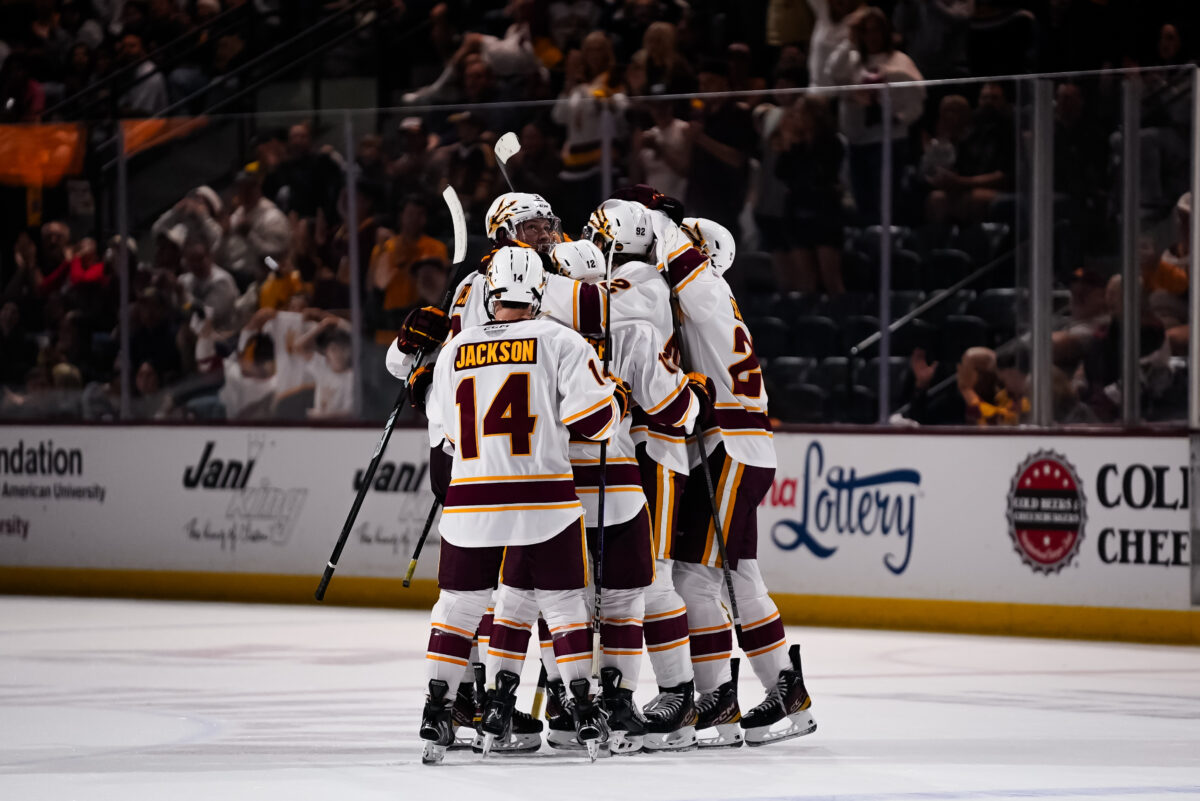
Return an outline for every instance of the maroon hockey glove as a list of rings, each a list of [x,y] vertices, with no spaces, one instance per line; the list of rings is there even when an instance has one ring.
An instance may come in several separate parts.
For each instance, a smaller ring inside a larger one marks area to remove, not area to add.
[[[444,311],[434,306],[426,306],[415,309],[408,314],[403,323],[397,337],[397,348],[410,356],[422,351],[428,352],[434,350],[444,342],[450,330],[450,323]]]
[[[623,420],[630,410],[632,404],[631,389],[628,383],[616,376],[611,376],[612,380],[615,386],[614,397],[617,403],[619,412],[618,423]]]
[[[434,372],[432,367],[428,365],[422,365],[412,372],[409,379],[409,402],[412,407],[421,413],[425,413],[426,398],[433,379]]]
[[[649,209],[662,211],[677,225],[681,225],[685,215],[682,202],[676,199],[660,193],[651,186],[644,184],[622,187],[613,192],[611,199],[627,200],[640,203]]]
[[[712,418],[716,397],[714,381],[706,375],[698,372],[691,372],[687,374],[688,383],[700,406],[697,418],[697,428],[701,427],[707,424]]]

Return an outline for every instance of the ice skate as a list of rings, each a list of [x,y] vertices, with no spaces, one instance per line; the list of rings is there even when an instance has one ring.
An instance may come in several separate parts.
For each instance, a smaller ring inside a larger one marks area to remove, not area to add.
[[[622,675],[619,669],[612,667],[603,667],[600,674],[601,690],[598,702],[603,713],[609,732],[607,747],[612,754],[625,755],[637,753],[642,749],[646,728],[645,722],[634,703],[632,690],[620,688]]]
[[[698,746],[702,748],[721,747],[740,747],[743,741],[743,732],[738,724],[741,718],[737,697],[738,660],[734,658],[731,662],[731,680],[721,685],[716,690],[702,694],[697,704],[697,718],[696,729],[698,733],[706,729],[716,729],[715,737],[698,737]]]
[[[502,670],[496,674],[496,688],[488,692],[487,700],[483,708],[479,731],[481,738],[478,751],[486,758],[495,743],[509,738],[512,729],[514,708],[516,700],[516,689],[519,683],[519,676],[512,671]]]
[[[454,741],[451,719],[451,706],[448,700],[448,685],[444,680],[432,679],[429,683],[426,701],[423,711],[419,735],[425,742],[421,763],[429,765],[440,764],[447,749]]]
[[[789,653],[792,667],[780,671],[778,680],[768,693],[766,699],[747,713],[741,720],[741,726],[745,731],[746,742],[753,747],[809,734],[816,730],[817,725],[810,711],[811,700],[804,686],[799,655],[799,644],[791,645]],[[786,719],[788,726],[775,726]]]
[[[455,737],[454,742],[449,746],[450,750],[470,748],[477,736],[477,729],[479,722],[481,709],[472,682],[461,682],[458,687],[457,693],[451,708],[451,719]]]
[[[546,691],[546,718],[549,724],[546,740],[548,746],[560,750],[583,751],[584,747],[576,737],[574,721],[571,714],[568,710],[565,695],[566,691],[564,682],[560,679],[547,682]]]
[[[528,753],[537,751],[541,748],[543,726],[542,722],[519,710],[514,710],[508,737],[495,739],[488,753],[500,755],[518,753]],[[472,747],[475,752],[482,753],[484,738],[482,733],[476,735]]]
[[[696,732],[697,712],[694,697],[694,682],[688,681],[672,687],[659,687],[659,693],[643,710],[647,731],[643,739],[643,748],[649,751],[685,751],[697,748],[697,736]]]
[[[586,749],[590,758],[594,762],[600,752],[601,746],[606,742],[608,733],[603,713],[597,704],[589,697],[590,683],[587,679],[581,678],[570,681],[570,696],[568,700],[575,725],[576,738]]]

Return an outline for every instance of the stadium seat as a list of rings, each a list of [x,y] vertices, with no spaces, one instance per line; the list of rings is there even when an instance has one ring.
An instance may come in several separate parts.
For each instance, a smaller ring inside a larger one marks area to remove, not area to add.
[[[970,255],[963,251],[949,248],[939,248],[929,252],[925,260],[925,268],[923,274],[923,288],[927,290],[940,289],[949,286],[964,278],[972,272],[974,265]]]
[[[891,356],[888,361],[889,387],[889,402],[891,408],[897,407],[903,386],[904,373],[908,368],[908,358],[901,356]],[[857,383],[867,388],[878,395],[879,389],[879,373],[880,357],[873,357],[867,361],[857,375]]]
[[[765,374],[769,376],[776,385],[783,386],[806,380],[817,365],[817,360],[810,357],[788,356],[782,356],[771,360],[763,369]]]
[[[919,318],[933,325],[940,325],[950,314],[966,314],[969,304],[976,299],[976,291],[968,289],[962,289],[952,294],[937,304],[924,311]],[[939,293],[930,292],[930,297],[933,297]]]
[[[851,360],[843,356],[833,356],[825,359],[808,375],[809,380],[829,392],[845,391],[848,384],[848,374],[853,364],[854,375],[849,376],[849,383],[859,383],[856,376],[860,373],[864,362],[860,359]]]
[[[754,290],[745,289],[736,294],[739,307],[743,315],[747,317],[772,316],[783,316],[775,314],[774,309],[779,297],[778,293],[765,292]]]
[[[774,299],[769,313],[786,321],[817,312],[821,302],[821,296],[816,293],[791,292],[777,295]]]
[[[842,354],[842,341],[840,329],[831,319],[821,316],[800,317],[792,322],[780,355],[795,355],[822,358]]]
[[[952,365],[957,364],[966,349],[976,346],[990,346],[991,340],[987,323],[981,318],[970,315],[949,315],[942,325],[939,339],[938,358],[945,364]]]
[[[864,228],[854,241],[854,248],[869,255],[874,254],[877,261],[881,246],[882,226],[878,225],[872,225]],[[891,225],[891,246],[893,250],[912,248],[916,242],[913,230],[905,226]]]
[[[871,335],[879,332],[880,324],[878,318],[870,315],[856,315],[846,318],[842,325],[843,336],[847,351]],[[877,350],[877,344],[870,349]]]
[[[992,261],[999,255],[1010,230],[1008,226],[1002,223],[981,223],[973,225],[963,226],[956,231],[952,247],[969,254],[976,266],[982,266]]]
[[[878,267],[877,260],[865,253],[854,249],[849,249],[842,253],[842,276],[845,287],[851,292],[870,292],[878,288]]]
[[[825,390],[818,386],[808,383],[801,382],[788,385],[786,389],[787,401],[790,422],[804,423],[823,423],[829,421],[828,406],[829,395]]]
[[[894,290],[922,290],[924,267],[922,257],[915,251],[907,249],[899,249],[892,253],[891,271],[892,279],[891,285]]]
[[[788,325],[778,318],[766,316],[762,317],[747,318],[746,323],[753,339],[755,352],[763,358],[770,359],[789,353],[788,344],[793,335]]]
[[[770,292],[775,288],[775,277],[771,257],[769,253],[757,251],[737,252],[734,266],[730,269],[740,273],[739,278],[748,291]]]
[[[835,421],[863,425],[872,424],[878,421],[878,404],[877,397],[873,391],[864,386],[856,385],[847,393],[844,387],[839,391],[830,392],[830,405]]]
[[[872,315],[878,313],[878,303],[877,296],[872,293],[848,292],[843,294],[827,296],[823,301],[818,313],[837,321],[844,320],[851,316],[858,315]]]
[[[914,309],[925,300],[925,293],[919,290],[894,290],[891,294],[891,300],[890,309],[893,322]]]
[[[968,306],[968,313],[984,320],[992,331],[994,343],[999,344],[1012,338],[1015,334],[1019,306],[1028,302],[1028,293],[1012,288],[996,288],[985,291]]]
[[[931,353],[936,351],[936,346],[938,339],[937,328],[929,323],[918,318],[910,321],[899,329],[892,332],[890,347],[892,355],[908,357],[916,347],[920,347]]]

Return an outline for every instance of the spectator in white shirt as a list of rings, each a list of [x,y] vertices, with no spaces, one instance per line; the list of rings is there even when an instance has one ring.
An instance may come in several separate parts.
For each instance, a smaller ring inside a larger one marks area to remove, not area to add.
[[[313,407],[309,411],[309,418],[335,418],[346,417],[353,413],[354,391],[354,379],[351,332],[348,322],[334,314],[327,314],[319,323],[296,341],[294,348],[297,353],[310,353],[307,369],[315,384]]]
[[[688,122],[676,116],[675,101],[650,101],[645,104],[654,123],[652,127],[645,131],[635,130],[632,137],[631,154],[631,177],[633,181],[653,186],[660,192],[674,198],[685,198],[687,190],[687,177],[690,167],[691,140],[687,136]]]
[[[117,62],[119,66],[138,64],[130,80],[132,84],[120,97],[118,104],[122,113],[128,116],[143,117],[153,116],[165,110],[168,106],[169,100],[166,80],[153,61],[148,59],[140,36],[129,32],[121,38],[117,46]]]
[[[258,267],[267,256],[280,260],[288,249],[291,232],[288,219],[275,204],[262,195],[261,180],[255,173],[242,172],[238,176],[235,183],[234,209],[229,219],[229,226],[224,245],[225,260],[234,276],[247,284],[254,280]]]
[[[238,295],[237,287],[230,273],[214,263],[207,241],[202,238],[194,238],[185,242],[183,249],[182,265],[186,272],[179,277],[179,285],[183,290],[185,304],[196,309],[204,308],[204,315],[218,331],[227,330],[232,326],[235,305]]]
[[[911,59],[895,47],[890,20],[880,9],[868,6],[855,13],[850,20],[851,35],[830,57],[829,76],[838,85],[884,84],[922,80],[922,75]],[[883,143],[885,136],[882,89],[863,89],[841,96],[839,107],[839,129],[850,144],[851,181],[861,221],[867,224],[878,222]],[[925,90],[921,85],[890,88],[892,171],[894,188],[909,161],[907,144],[910,125],[919,119],[924,110]]]

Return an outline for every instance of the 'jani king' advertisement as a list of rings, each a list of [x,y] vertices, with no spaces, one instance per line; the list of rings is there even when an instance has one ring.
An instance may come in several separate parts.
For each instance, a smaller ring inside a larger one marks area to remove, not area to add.
[[[769,587],[777,593],[1189,610],[1188,451],[1186,438],[835,434],[818,436],[782,433],[775,436],[779,463],[772,487],[758,509],[760,563]],[[0,428],[0,564],[318,575],[340,531],[379,436],[373,430],[212,428],[24,427]],[[393,434],[339,564],[339,575],[401,577],[431,505],[424,431],[399,429]],[[427,578],[436,575],[436,526],[416,575]]]

